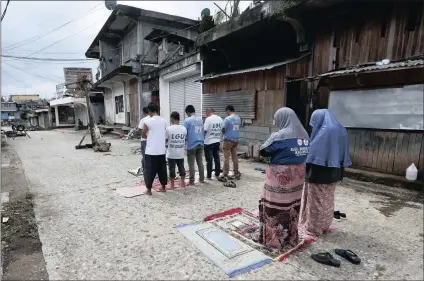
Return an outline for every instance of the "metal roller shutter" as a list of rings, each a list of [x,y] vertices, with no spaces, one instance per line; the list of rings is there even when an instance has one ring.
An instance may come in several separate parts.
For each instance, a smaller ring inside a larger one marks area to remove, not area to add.
[[[195,81],[199,79],[200,79],[200,75],[196,75],[184,79],[185,81],[185,103],[184,101],[185,106],[190,105],[190,104],[194,106],[196,113],[198,116],[202,116],[201,95],[201,83],[197,82],[193,82]]]
[[[184,79],[172,82],[169,83],[170,105],[170,112],[171,114],[174,110],[175,111],[179,112],[180,116],[180,122],[181,124],[184,119],[185,115],[184,111],[185,107],[184,102]]]

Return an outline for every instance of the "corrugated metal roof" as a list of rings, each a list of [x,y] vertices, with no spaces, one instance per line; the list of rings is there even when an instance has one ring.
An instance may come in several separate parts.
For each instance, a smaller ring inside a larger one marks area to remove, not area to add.
[[[270,64],[265,65],[246,69],[233,71],[219,74],[212,74],[205,76],[198,80],[199,81],[203,81],[216,78],[225,76],[234,75],[245,73],[260,71],[267,70],[297,61],[311,54],[312,53],[308,53],[304,54],[299,57],[286,60],[281,62]]]
[[[380,65],[374,64],[376,65],[359,66],[352,68],[341,70],[329,72],[322,74],[317,76],[317,78],[324,77],[328,77],[344,75],[348,74],[364,72],[379,71],[387,69],[396,68],[405,68],[414,67],[422,65],[424,65],[424,60],[422,59],[418,59],[414,60],[411,60],[395,62],[384,65]]]

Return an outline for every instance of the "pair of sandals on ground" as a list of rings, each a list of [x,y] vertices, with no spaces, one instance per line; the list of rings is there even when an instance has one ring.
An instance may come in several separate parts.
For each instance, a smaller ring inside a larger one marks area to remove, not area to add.
[[[321,252],[323,253],[313,254],[312,253],[311,258],[317,262],[323,264],[335,267],[340,267],[341,263],[341,261],[337,259],[335,259],[331,253],[327,252]],[[341,257],[347,260],[353,264],[358,265],[361,263],[361,260],[353,251],[349,250],[339,249],[335,249],[335,253]]]
[[[223,186],[225,187],[236,188],[236,185],[234,181],[232,180],[240,180],[241,176],[241,174],[242,173],[238,172],[233,175],[235,176],[224,175],[217,178],[218,181],[223,182]]]

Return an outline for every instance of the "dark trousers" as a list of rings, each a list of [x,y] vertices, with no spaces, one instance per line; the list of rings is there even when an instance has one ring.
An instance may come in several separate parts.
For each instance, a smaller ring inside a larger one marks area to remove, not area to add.
[[[144,158],[145,159],[144,178],[145,184],[147,189],[152,189],[154,180],[157,174],[162,187],[167,185],[167,177],[166,160],[166,156],[164,155],[150,155],[146,154]]]
[[[176,175],[175,170],[176,166],[178,167],[178,171],[181,178],[184,178],[186,174],[185,172],[184,163],[184,158],[180,159],[172,159],[168,158],[168,162],[169,174],[171,179],[175,179]]]
[[[200,182],[204,182],[204,175],[203,154],[203,149],[204,151],[203,145],[199,145],[194,148],[189,150],[187,150],[187,158],[189,167],[189,171],[190,175],[189,174],[190,183],[194,183],[195,179],[195,162],[197,163],[199,174],[199,178]]]
[[[220,149],[220,144],[219,142],[208,145],[205,145],[204,147],[206,163],[207,163],[207,178],[211,178],[212,174],[213,164],[214,161],[215,171],[215,176],[219,177],[221,168],[220,165],[220,153],[219,155]]]
[[[142,170],[144,173],[145,163],[145,155],[146,143],[148,142],[144,141],[141,141],[141,155],[142,159],[141,160]]]

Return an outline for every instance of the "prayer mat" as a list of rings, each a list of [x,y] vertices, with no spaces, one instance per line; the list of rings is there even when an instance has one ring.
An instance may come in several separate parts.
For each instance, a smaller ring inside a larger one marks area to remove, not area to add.
[[[261,252],[275,261],[282,261],[295,252],[300,250],[309,245],[312,241],[303,241],[294,247],[288,247],[280,251],[279,249],[268,247],[257,242],[260,232],[260,224],[258,216],[240,208],[232,209],[206,217],[204,220],[232,236],[235,238],[240,240],[251,247]]]
[[[213,263],[230,277],[233,277],[261,267],[273,261],[270,258],[221,230],[207,222],[200,222],[187,225],[177,226],[177,230],[201,252],[210,259]]]

